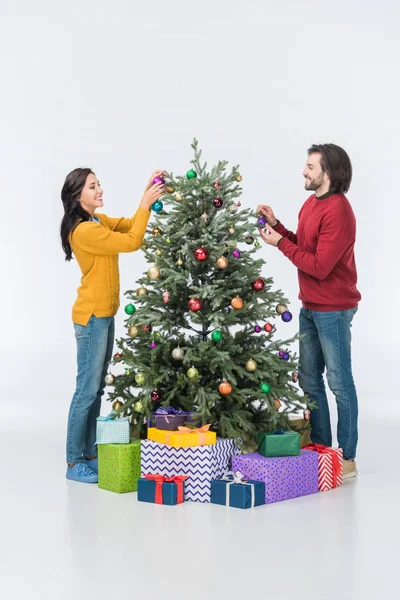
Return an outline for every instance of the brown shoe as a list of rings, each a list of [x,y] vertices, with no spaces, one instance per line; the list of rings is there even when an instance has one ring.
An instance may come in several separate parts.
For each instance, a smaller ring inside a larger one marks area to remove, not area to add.
[[[345,480],[357,477],[358,473],[356,466],[356,461],[354,460],[343,460],[343,479]]]

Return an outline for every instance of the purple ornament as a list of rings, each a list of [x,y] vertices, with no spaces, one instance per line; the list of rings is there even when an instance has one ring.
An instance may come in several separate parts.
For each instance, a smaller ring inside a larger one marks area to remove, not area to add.
[[[262,226],[266,225],[267,221],[266,217],[263,215],[262,215],[258,218],[257,223],[258,225]]]
[[[222,198],[218,197],[217,197],[213,199],[213,204],[215,208],[221,208],[223,206],[223,202]]]
[[[161,183],[161,184],[165,185],[165,179],[162,177],[155,177],[153,180],[153,185]]]
[[[254,328],[254,332],[256,333],[260,333],[262,330],[262,328],[258,325],[257,324]]]
[[[287,323],[291,321],[293,317],[291,312],[289,311],[285,311],[281,316],[282,320]]]
[[[150,345],[151,348],[154,349],[156,348],[156,343],[154,342],[153,341]]]
[[[279,353],[279,357],[283,359],[284,355],[284,351],[282,350],[280,350]]]
[[[235,249],[232,253],[233,256],[238,259],[238,257],[239,259],[241,254],[240,251],[238,249]]]
[[[289,353],[285,352],[284,352],[283,356],[283,360],[288,361],[290,358]]]

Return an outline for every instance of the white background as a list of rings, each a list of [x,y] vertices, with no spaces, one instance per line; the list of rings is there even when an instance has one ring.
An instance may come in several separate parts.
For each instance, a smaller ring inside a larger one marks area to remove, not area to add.
[[[78,166],[92,166],[104,187],[105,213],[116,216],[133,214],[152,169],[160,167],[184,175],[192,157],[190,143],[197,136],[209,165],[223,158],[242,167],[245,207],[267,202],[289,228],[296,228],[298,211],[306,197],[301,173],[309,144],[331,142],[344,146],[353,161],[354,179],[349,195],[358,221],[357,259],[362,300],[353,328],[354,368],[362,416],[398,412],[396,355],[399,333],[397,232],[400,113],[398,73],[400,17],[396,0],[304,1],[204,0],[196,3],[177,0],[136,3],[126,0],[0,1],[1,92],[0,96],[1,262],[1,342],[2,424],[24,417],[26,427],[45,420],[64,424],[74,387],[76,350],[70,315],[80,277],[76,263],[65,263],[58,238],[62,209],[60,192],[66,173]],[[296,269],[278,250],[265,246],[266,271],[289,298],[297,321],[299,307]],[[146,265],[140,252],[121,256],[121,292],[133,286]],[[117,335],[123,334],[123,309],[117,314]],[[293,321],[284,331],[293,334],[298,325]]]

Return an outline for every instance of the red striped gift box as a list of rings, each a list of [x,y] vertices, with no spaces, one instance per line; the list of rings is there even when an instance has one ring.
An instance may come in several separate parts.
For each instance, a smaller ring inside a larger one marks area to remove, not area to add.
[[[332,448],[317,444],[309,444],[302,448],[305,450],[314,451],[318,453],[318,487],[319,491],[328,491],[343,484],[343,453],[341,448]]]

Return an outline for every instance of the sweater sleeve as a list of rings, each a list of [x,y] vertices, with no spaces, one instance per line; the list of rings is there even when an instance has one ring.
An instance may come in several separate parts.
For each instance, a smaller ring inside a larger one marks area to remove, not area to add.
[[[73,232],[71,237],[72,245],[81,248],[85,251],[93,254],[102,255],[114,255],[120,253],[127,253],[139,249],[142,243],[150,215],[150,211],[139,208],[134,217],[126,220],[132,222],[129,230],[125,233],[115,232],[99,223],[91,222],[83,222],[79,224]]]
[[[285,237],[278,246],[280,251],[300,270],[320,280],[324,279],[330,274],[344,252],[355,240],[355,220],[353,215],[346,215],[334,213],[329,213],[322,222],[315,254],[301,249],[294,243]]]
[[[279,222],[277,226],[273,229],[285,238],[289,240],[295,244],[297,244],[297,234],[287,230],[283,224]]]
[[[111,230],[116,232],[123,233],[128,233],[132,226],[132,218],[127,218],[123,217],[119,218],[110,217],[104,214],[96,214],[100,219],[101,223],[103,224]]]

